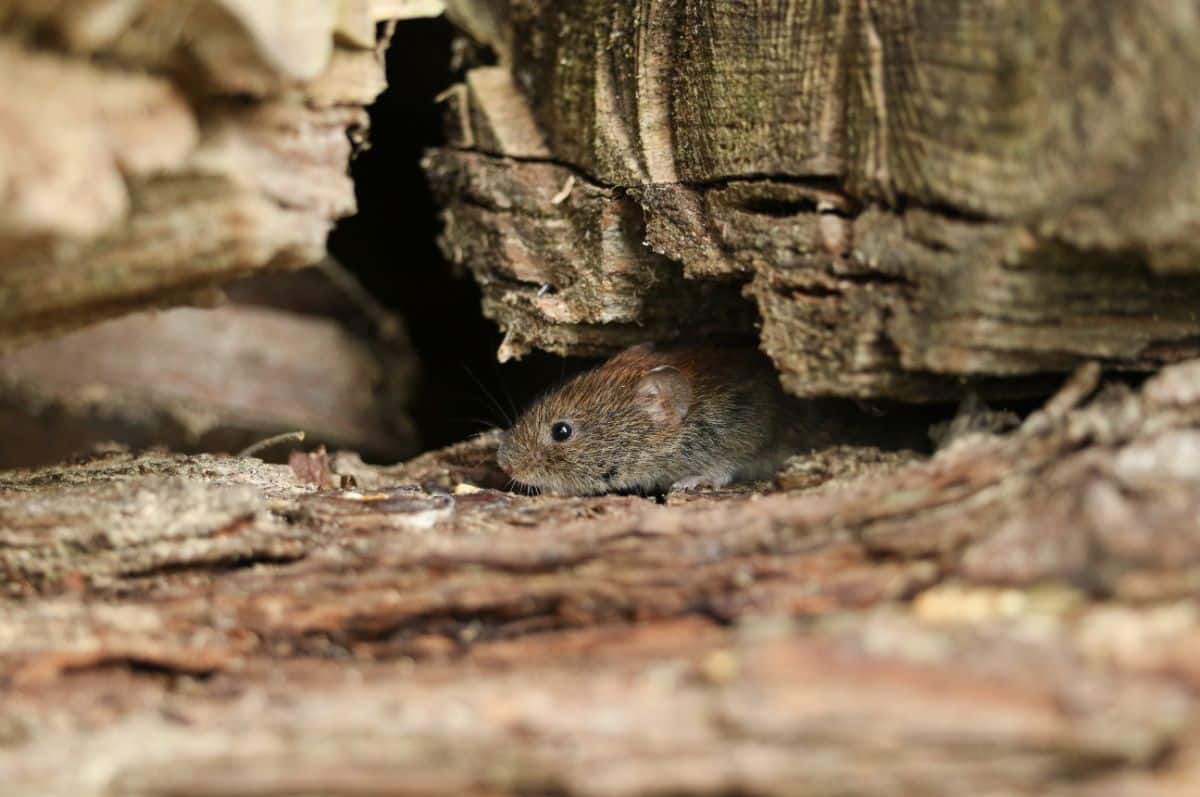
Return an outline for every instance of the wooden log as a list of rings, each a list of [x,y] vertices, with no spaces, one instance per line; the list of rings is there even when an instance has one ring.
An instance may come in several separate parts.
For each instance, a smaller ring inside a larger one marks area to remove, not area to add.
[[[383,88],[382,55],[377,49],[375,24],[397,4],[341,3],[326,0],[289,4],[228,0],[182,4],[157,0],[44,3],[24,0],[0,8],[0,197],[0,348],[150,305],[185,302],[209,286],[261,269],[296,267],[321,260],[331,225],[355,209],[353,187],[345,167],[368,122],[364,109]]]
[[[451,146],[499,160],[470,168],[534,171],[547,162],[569,169],[577,184],[614,193],[629,224],[600,227],[611,254],[645,245],[695,281],[744,281],[761,317],[762,339],[792,393],[939,399],[968,381],[1017,380],[1095,360],[1126,370],[1147,370],[1197,354],[1197,227],[1200,211],[1200,103],[1193,90],[1200,25],[1188,4],[1020,2],[983,6],[973,2],[829,3],[801,0],[762,4],[720,2],[611,4],[454,0],[447,5],[455,21],[498,52],[508,83],[490,71],[469,77],[451,109]],[[575,350],[576,321],[529,305],[526,284],[502,284],[479,251],[501,228],[449,225],[445,248],[466,254],[497,320],[525,344]],[[534,271],[553,260],[539,228],[517,236]],[[434,167],[450,216],[458,218],[470,197]],[[609,304],[659,300],[646,287],[620,284],[603,296]],[[617,253],[581,267],[591,277],[621,262]],[[684,329],[702,313],[680,316]]]
[[[0,468],[55,462],[111,440],[141,448],[157,444],[178,451],[238,451],[264,438],[289,431],[303,431],[309,444],[352,448],[378,460],[395,461],[417,450],[417,434],[405,409],[416,380],[415,363],[408,348],[372,344],[348,335],[335,321],[264,308],[231,305],[209,310],[179,308],[107,321],[0,357]]]
[[[565,499],[517,496],[490,489],[495,437],[486,437],[391,468],[369,467],[353,456],[298,455],[291,468],[231,457],[116,453],[46,469],[0,473],[0,570],[8,599],[0,605],[0,777],[13,795],[392,793],[710,794],[730,789],[767,795],[1000,793],[1018,795],[1192,794],[1200,784],[1196,580],[1200,558],[1200,360],[1166,369],[1139,389],[1099,385],[1097,369],[1085,369],[1010,435],[967,434],[926,462],[906,463],[843,449],[841,472],[861,472],[814,489],[672,495],[665,506],[636,496]]]

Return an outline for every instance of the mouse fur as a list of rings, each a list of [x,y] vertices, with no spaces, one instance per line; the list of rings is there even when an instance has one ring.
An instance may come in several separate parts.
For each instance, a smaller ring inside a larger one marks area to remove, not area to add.
[[[752,348],[694,347],[659,348],[643,344],[624,351],[598,367],[573,378],[535,402],[501,438],[497,458],[499,466],[517,482],[555,495],[582,495],[621,492],[653,493],[673,489],[720,487],[733,482],[771,478],[788,456],[812,447],[807,406],[784,393],[769,358]]]

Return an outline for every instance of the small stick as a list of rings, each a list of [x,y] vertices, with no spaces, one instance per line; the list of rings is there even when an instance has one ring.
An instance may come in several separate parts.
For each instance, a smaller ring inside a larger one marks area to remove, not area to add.
[[[569,175],[559,192],[554,195],[549,202],[554,205],[558,205],[565,201],[570,195],[575,184],[575,179],[574,175]]]
[[[280,443],[291,441],[302,442],[305,438],[305,432],[301,430],[279,434],[259,441],[254,443],[237,453],[237,457],[247,457],[260,452],[265,449]]]

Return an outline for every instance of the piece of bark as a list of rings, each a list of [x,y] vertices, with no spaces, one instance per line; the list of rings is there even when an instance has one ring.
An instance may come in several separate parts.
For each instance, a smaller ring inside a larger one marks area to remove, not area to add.
[[[111,228],[129,211],[130,201],[124,179],[180,168],[199,140],[199,128],[184,96],[165,79],[113,70],[100,70],[0,40],[0,74],[8,75],[4,115],[0,129],[3,157],[4,202],[2,211],[6,261],[18,253],[21,244],[45,237],[88,238]]]
[[[735,284],[707,284],[685,280],[678,264],[648,249],[640,213],[621,192],[602,187],[572,170],[553,163],[534,120],[504,67],[483,67],[470,71],[464,84],[446,96],[452,149],[438,149],[425,156],[424,167],[443,209],[442,249],[450,263],[467,266],[483,290],[483,311],[506,331],[499,355],[502,362],[537,347],[562,354],[598,355],[651,339],[743,339],[753,335],[753,312]]]
[[[207,287],[261,269],[296,267],[321,260],[332,223],[355,210],[353,186],[345,167],[368,122],[364,109],[385,86],[374,26],[385,10],[366,4],[314,0],[299,7],[233,0],[181,4],[159,0],[73,0],[64,3],[16,2],[0,11],[0,92],[6,97],[0,123],[0,348],[8,349],[44,335],[148,306],[190,302]]]
[[[1120,369],[1144,371],[1197,354],[1196,224],[1200,218],[1200,151],[1193,48],[1175,43],[1198,25],[1190,10],[1168,0],[1139,5],[1018,2],[984,10],[969,2],[896,4],[793,2],[753,7],[715,2],[675,5],[452,0],[450,17],[497,52],[502,62],[451,95],[449,145],[496,158],[467,165],[481,179],[493,168],[531,172],[549,163],[568,168],[576,186],[612,192],[632,222],[623,232],[604,226],[607,249],[576,278],[581,281],[619,265],[623,252],[644,244],[697,281],[745,281],[761,316],[761,340],[791,392],[938,401],[961,391],[964,377],[986,393],[1038,390],[1037,376],[1095,360]],[[571,352],[623,345],[627,340],[542,311],[529,313],[524,276],[517,286],[493,279],[484,249],[507,231],[494,221],[485,227],[447,225],[444,248],[463,257],[484,286],[487,311],[524,344]],[[519,237],[529,273],[548,267],[556,255],[544,242],[562,223],[553,215]],[[466,180],[448,182],[432,169],[451,218],[472,202]],[[659,297],[635,284],[611,286],[604,300],[633,307]],[[681,315],[685,332],[695,316]]]
[[[811,490],[703,495],[665,506],[638,497],[530,498],[474,486],[495,447],[494,435],[394,468],[373,468],[343,456],[314,464],[331,479],[352,474],[358,486],[319,489],[287,467],[234,458],[117,453],[47,469],[0,473],[0,564],[11,599],[0,609],[0,776],[18,795],[394,793],[397,779],[424,793],[705,794],[732,790],[771,795],[999,793],[1021,795],[1191,794],[1198,786],[1200,617],[1194,587],[1200,554],[1200,360],[1166,369],[1137,391],[1111,386],[1092,397],[1086,372],[1012,434],[966,434],[926,462],[904,464],[867,454],[841,469],[823,452],[820,467],[849,475]]]
[[[354,0],[303,0],[297,3],[283,4],[253,0],[205,0],[184,6],[170,0],[67,0],[50,4],[34,0],[13,0],[0,13],[0,31],[14,39],[49,42],[72,56],[100,56],[129,67],[169,73],[183,83],[220,94],[266,96],[319,79],[337,57],[339,44],[350,53],[375,49],[375,22],[407,16],[403,3]]]
[[[471,153],[437,149],[424,159],[425,170],[443,204],[443,250],[451,263],[468,266],[483,289],[483,312],[506,329],[499,359],[517,358],[534,346],[562,354],[597,355],[650,339],[737,339],[753,335],[753,311],[736,284],[686,281],[677,264],[649,250],[642,242],[641,219],[625,197],[577,178],[571,170],[549,163],[529,163]]]
[[[109,321],[0,357],[0,468],[52,462],[112,439],[133,446],[163,445],[178,451],[239,450],[263,438],[290,430],[304,431],[310,444],[352,447],[371,456],[393,461],[416,450],[416,435],[405,409],[415,378],[415,364],[407,348],[375,346],[353,338],[332,321],[280,311],[230,305],[210,310],[181,308]]]

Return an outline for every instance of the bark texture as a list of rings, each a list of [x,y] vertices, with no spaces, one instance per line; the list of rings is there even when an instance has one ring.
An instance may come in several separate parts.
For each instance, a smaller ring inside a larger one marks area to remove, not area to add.
[[[797,461],[766,496],[747,489],[669,498],[534,499],[496,491],[493,438],[484,437],[389,469],[366,466],[354,455],[296,454],[288,468],[248,459],[117,452],[49,469],[9,472],[0,477],[0,567],[7,596],[0,610],[0,777],[13,795],[269,795],[753,793],[767,795],[1191,795],[1200,787],[1199,614],[1194,600],[1200,556],[1200,360],[1166,369],[1137,390],[1099,385],[1097,369],[1081,369],[1048,404],[1009,435],[967,434],[926,462],[847,449]]]
[[[346,164],[367,126],[365,108],[385,85],[375,23],[394,16],[430,12],[429,3],[314,0],[295,4],[244,0],[67,0],[13,0],[0,7],[0,286],[0,348],[150,305],[190,301],[201,289],[256,270],[304,265],[322,259],[329,227],[356,207]]]
[[[448,9],[463,28],[496,51],[501,65],[474,70],[448,99],[450,146],[430,156],[428,170],[445,206],[444,246],[452,258],[469,266],[484,289],[484,310],[508,331],[502,358],[536,348],[591,353],[644,339],[747,334],[758,311],[762,341],[792,392],[924,400],[944,397],[966,378],[1015,391],[1023,379],[1093,360],[1124,369],[1147,370],[1196,354],[1200,207],[1200,99],[1195,95],[1200,19],[1191,3],[959,2],[640,2],[452,0]],[[495,202],[497,185],[511,186],[512,206]]]

